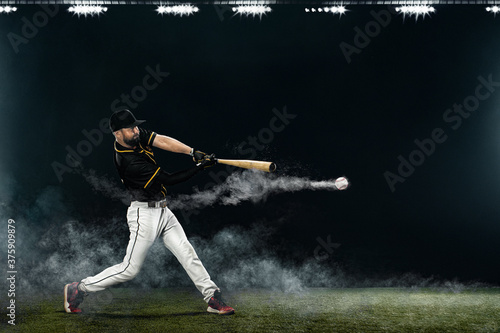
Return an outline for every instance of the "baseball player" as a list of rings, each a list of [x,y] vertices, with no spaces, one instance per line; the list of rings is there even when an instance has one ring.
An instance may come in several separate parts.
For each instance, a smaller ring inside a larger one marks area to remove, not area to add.
[[[234,309],[223,302],[219,288],[212,280],[187,238],[181,225],[167,206],[165,187],[188,180],[200,171],[215,164],[215,157],[196,150],[172,138],[138,127],[145,120],[138,120],[128,109],[114,112],[110,118],[110,127],[115,137],[114,150],[114,162],[120,177],[130,195],[132,201],[128,209],[127,215],[130,237],[123,262],[108,268],[96,275],[88,277],[80,281],[65,285],[64,290],[64,308],[67,313],[81,313],[79,306],[88,293],[100,291],[113,285],[133,279],[139,272],[149,249],[157,238],[161,238],[164,244],[176,257],[208,304],[207,312],[224,315],[234,314]],[[172,174],[167,173],[156,163],[152,147],[172,152],[190,154],[196,163],[195,167]]]

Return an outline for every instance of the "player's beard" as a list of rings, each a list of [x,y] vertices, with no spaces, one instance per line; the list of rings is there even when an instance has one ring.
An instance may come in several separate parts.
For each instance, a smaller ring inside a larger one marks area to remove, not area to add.
[[[139,135],[135,136],[130,139],[125,139],[124,137],[124,141],[128,146],[132,147],[136,147],[139,143]]]

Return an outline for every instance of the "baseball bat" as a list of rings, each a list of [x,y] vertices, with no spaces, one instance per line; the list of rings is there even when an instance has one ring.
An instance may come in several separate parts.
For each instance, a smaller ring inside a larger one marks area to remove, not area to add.
[[[255,169],[267,172],[274,172],[276,169],[276,164],[272,162],[261,161],[249,160],[241,160],[221,159],[217,159],[217,162],[223,164],[235,166],[240,168],[251,169]]]

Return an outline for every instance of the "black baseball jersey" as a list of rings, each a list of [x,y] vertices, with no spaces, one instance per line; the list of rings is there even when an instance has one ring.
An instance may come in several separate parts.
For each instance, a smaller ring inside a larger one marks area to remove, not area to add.
[[[172,185],[190,178],[201,169],[196,167],[173,174],[166,173],[157,164],[152,149],[153,143],[156,137],[156,133],[139,127],[139,144],[133,149],[124,147],[115,141],[114,146],[115,150],[114,159],[115,165],[122,181],[131,196],[131,201],[155,201],[163,199],[166,195],[167,191],[165,186]]]

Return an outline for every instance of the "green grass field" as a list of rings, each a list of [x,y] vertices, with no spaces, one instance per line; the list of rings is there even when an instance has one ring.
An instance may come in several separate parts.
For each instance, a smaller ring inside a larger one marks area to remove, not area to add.
[[[475,332],[500,332],[500,288],[469,290],[454,293],[448,290],[379,288],[361,289],[310,289],[298,295],[265,290],[247,290],[224,295],[228,304],[235,308],[237,314],[230,316],[220,316],[207,313],[206,306],[197,291],[182,289],[164,289],[146,290],[115,288],[88,297],[82,305],[85,314],[66,314],[62,305],[63,292],[48,299],[32,299],[30,304],[21,303],[17,310],[16,326],[6,325],[5,309],[2,309],[2,330],[17,332],[399,332]]]

